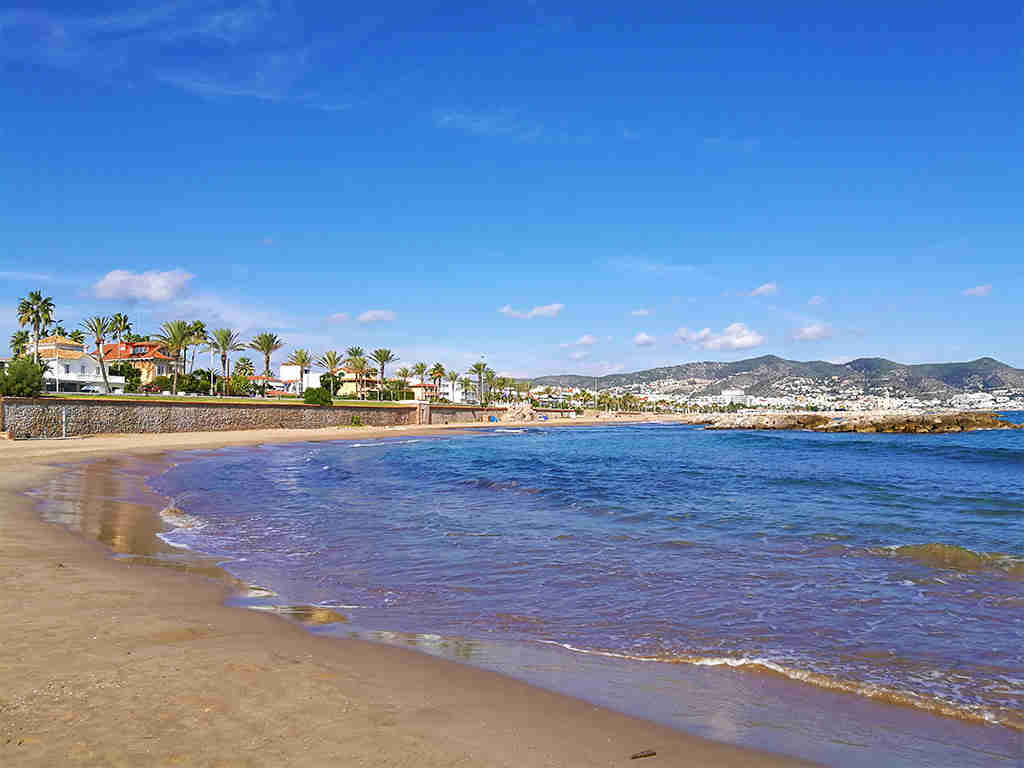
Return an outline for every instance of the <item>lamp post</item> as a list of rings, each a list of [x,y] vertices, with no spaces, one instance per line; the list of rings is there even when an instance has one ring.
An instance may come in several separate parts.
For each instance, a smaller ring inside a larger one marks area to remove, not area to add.
[[[212,346],[209,348],[210,354],[210,397],[214,397],[214,350]]]

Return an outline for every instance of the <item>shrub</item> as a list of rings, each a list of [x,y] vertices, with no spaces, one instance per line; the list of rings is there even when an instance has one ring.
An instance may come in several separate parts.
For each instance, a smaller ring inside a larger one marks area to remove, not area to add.
[[[228,381],[228,391],[231,396],[249,396],[253,394],[254,388],[253,384],[248,379],[245,375],[237,374],[233,374]]]
[[[155,392],[172,391],[172,381],[170,377],[166,376],[156,376],[153,380],[150,386]]]
[[[351,419],[351,426],[362,426],[361,418],[355,414]]]
[[[306,404],[325,406],[330,406],[332,401],[331,396],[329,391],[321,387],[311,388],[306,390],[303,397]]]
[[[35,397],[41,394],[44,387],[43,376],[44,368],[34,363],[31,358],[19,357],[8,364],[0,373],[0,395],[15,397]]]

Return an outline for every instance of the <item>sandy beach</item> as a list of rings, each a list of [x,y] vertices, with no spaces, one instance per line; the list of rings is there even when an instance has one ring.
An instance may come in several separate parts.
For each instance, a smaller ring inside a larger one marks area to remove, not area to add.
[[[157,458],[167,451],[265,443],[344,439],[445,432],[437,428],[262,431],[101,437],[62,441],[0,442],[0,575],[5,619],[0,627],[0,763],[7,765],[249,765],[580,766],[637,764],[630,756],[650,749],[658,754],[638,764],[729,766],[806,764],[795,760],[712,742],[522,683],[495,673],[402,649],[358,640],[315,636],[298,624],[272,615],[223,605],[237,587],[212,570],[147,567],[116,559],[100,542],[40,520],[35,500],[24,492],[59,479],[72,463],[90,460],[90,476],[109,494],[121,459]],[[92,503],[85,484],[80,504]]]

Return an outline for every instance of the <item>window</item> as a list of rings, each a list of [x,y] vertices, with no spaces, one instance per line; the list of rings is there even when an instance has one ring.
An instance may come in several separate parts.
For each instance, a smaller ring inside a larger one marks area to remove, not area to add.
[[[70,373],[70,368],[71,368],[69,364],[64,364],[66,365],[63,365],[65,375],[69,375]]]
[[[80,366],[80,373],[84,375],[86,372],[86,367],[84,364]]]
[[[161,365],[157,365],[157,375],[161,376],[165,375],[165,366]]]
[[[147,354],[148,350],[147,346],[133,346],[131,354],[134,355],[143,355]]]

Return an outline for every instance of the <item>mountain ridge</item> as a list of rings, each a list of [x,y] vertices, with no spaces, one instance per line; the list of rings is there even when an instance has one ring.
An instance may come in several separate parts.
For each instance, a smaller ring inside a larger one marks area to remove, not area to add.
[[[944,363],[904,364],[878,357],[862,357],[843,363],[787,360],[772,354],[732,362],[698,361],[596,377],[598,388],[631,387],[658,382],[660,394],[719,395],[723,389],[744,389],[748,394],[760,396],[784,396],[804,385],[833,392],[858,391],[868,394],[885,394],[942,398],[966,392],[988,392],[1005,389],[1024,390],[1024,369],[1017,369],[988,356],[969,361]],[[594,388],[595,376],[567,375],[542,376],[531,380],[535,386],[566,386]]]

